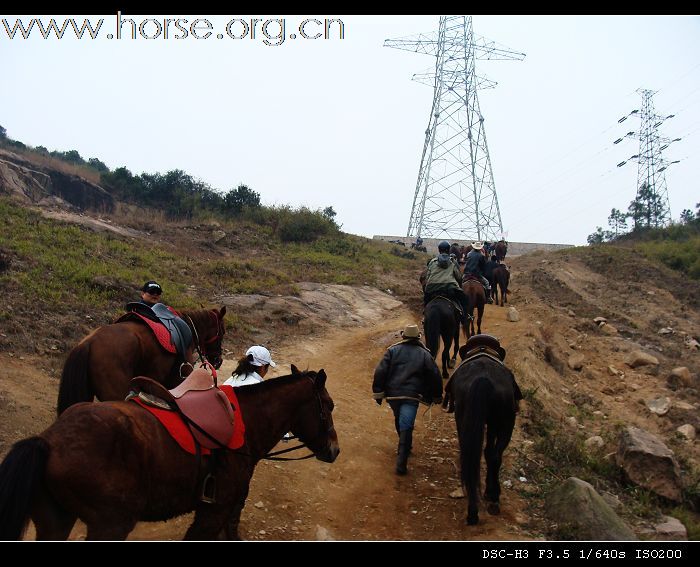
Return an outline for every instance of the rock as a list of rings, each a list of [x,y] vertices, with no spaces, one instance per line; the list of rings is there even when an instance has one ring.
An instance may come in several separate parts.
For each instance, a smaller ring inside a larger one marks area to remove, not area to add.
[[[568,416],[565,420],[567,424],[573,428],[578,428],[578,423],[576,417],[572,416]]]
[[[570,309],[568,309],[567,312],[568,315],[572,317],[574,317],[576,316],[575,312]]]
[[[667,397],[661,397],[656,399],[645,402],[650,411],[657,415],[662,416],[667,414],[671,406],[671,400]]]
[[[212,239],[214,243],[217,243],[226,238],[227,234],[222,230],[214,230],[212,233]]]
[[[584,443],[585,447],[590,448],[599,448],[603,447],[604,443],[604,441],[602,437],[598,436],[592,436],[587,439]]]
[[[330,534],[328,530],[324,527],[317,525],[316,528],[316,540],[319,541],[336,541]]]
[[[585,358],[584,354],[579,353],[575,353],[568,357],[567,363],[570,369],[578,371],[582,369]]]
[[[672,541],[687,540],[688,536],[686,528],[678,519],[668,516],[663,516],[663,522],[654,526],[655,535],[651,538],[656,541]]]
[[[621,507],[621,502],[618,497],[611,493],[606,491],[601,493],[601,496],[610,507],[615,510]]]
[[[676,431],[680,434],[686,439],[690,441],[694,440],[696,436],[696,431],[694,426],[690,424],[686,424],[678,427]]]
[[[545,501],[545,513],[549,519],[557,524],[557,531],[561,539],[580,541],[585,540],[626,541],[637,540],[635,534],[625,522],[619,518],[615,512],[595,490],[589,483],[574,477],[570,477],[548,495]]]
[[[692,411],[696,409],[696,406],[687,402],[681,401],[675,401],[672,403],[672,407],[685,411]]]
[[[671,334],[675,333],[673,329],[668,327],[665,327],[658,330],[660,331],[656,332],[661,335]]]
[[[687,367],[676,367],[671,372],[667,379],[667,385],[670,389],[675,391],[679,388],[686,388],[694,386],[693,376]]]
[[[637,350],[629,353],[625,359],[624,363],[632,368],[636,368],[640,366],[649,365],[658,365],[659,363],[658,359],[652,355],[646,353],[642,351]]]
[[[520,320],[518,310],[514,307],[509,307],[506,315],[507,321],[512,322],[516,322]]]
[[[255,503],[254,506],[259,509],[263,509],[264,507],[264,503],[261,501],[259,501]]]
[[[603,333],[610,335],[614,335],[618,334],[618,329],[613,326],[609,324],[601,324],[600,328]]]
[[[682,501],[680,473],[680,469],[672,451],[667,447],[659,437],[636,427],[628,426],[621,432],[616,457],[617,464],[622,467],[628,477],[632,482],[650,490],[670,500],[677,502]]]
[[[617,369],[613,366],[608,366],[607,369],[608,373],[612,376],[624,376],[624,373]]]
[[[600,317],[595,317],[593,321],[597,324],[599,325],[602,323],[607,323],[607,319],[604,317],[602,317],[598,316]]]
[[[461,486],[460,487],[450,493],[449,496],[451,498],[458,499],[466,497]]]

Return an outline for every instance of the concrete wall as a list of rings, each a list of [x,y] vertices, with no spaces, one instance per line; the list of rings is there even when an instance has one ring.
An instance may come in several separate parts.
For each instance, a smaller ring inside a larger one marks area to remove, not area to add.
[[[507,257],[512,257],[517,256],[538,250],[549,251],[573,247],[573,245],[565,244],[533,243],[525,243],[509,241]],[[443,240],[447,240],[451,243],[456,242],[461,245],[471,244],[471,242],[456,240],[423,238],[423,245],[427,248],[428,254],[438,254],[437,246]],[[415,237],[374,235],[373,239],[387,241],[403,241],[407,248],[415,241]]]

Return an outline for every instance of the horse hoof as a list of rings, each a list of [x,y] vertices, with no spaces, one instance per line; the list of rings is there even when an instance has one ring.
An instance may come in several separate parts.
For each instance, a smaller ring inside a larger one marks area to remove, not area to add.
[[[500,513],[500,507],[499,503],[492,502],[488,502],[487,505],[487,512],[491,515],[499,515]]]
[[[467,520],[466,521],[467,525],[477,525],[478,523],[478,515],[474,516],[467,516]]]
[[[456,363],[457,362],[453,359],[452,359],[448,361],[448,367],[450,368],[454,368]]]

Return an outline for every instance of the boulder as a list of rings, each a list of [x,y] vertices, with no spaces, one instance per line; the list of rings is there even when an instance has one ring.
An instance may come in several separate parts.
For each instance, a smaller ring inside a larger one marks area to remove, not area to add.
[[[635,534],[625,522],[619,518],[615,512],[595,490],[589,483],[574,477],[570,477],[547,496],[545,503],[545,513],[550,520],[556,522],[558,532],[562,539],[578,541],[585,540],[614,541],[624,541],[637,540]]]
[[[674,391],[680,388],[687,388],[695,386],[693,376],[687,367],[676,367],[671,372],[667,379],[667,386]]]
[[[567,362],[568,366],[573,370],[577,370],[577,371],[582,369],[585,358],[583,354],[579,353],[575,353],[570,355]]]
[[[618,450],[616,456],[616,462],[625,472],[630,481],[674,502],[680,502],[682,498],[681,491],[680,469],[672,451],[667,447],[659,437],[636,427],[628,426],[620,434]]]
[[[642,351],[637,350],[629,353],[624,360],[625,364],[626,364],[632,368],[636,368],[640,366],[649,365],[659,365],[659,360],[655,357]]]
[[[651,538],[656,541],[673,541],[688,540],[687,528],[677,519],[669,516],[663,516],[662,522],[654,526],[654,533]]]
[[[690,441],[694,440],[696,436],[696,431],[694,426],[690,424],[685,424],[679,427],[675,430],[686,439]]]
[[[666,415],[670,409],[671,405],[671,400],[667,397],[662,397],[645,402],[650,411],[660,416]]]
[[[511,322],[515,322],[519,321],[519,314],[516,308],[514,307],[509,307],[506,315],[507,321]]]

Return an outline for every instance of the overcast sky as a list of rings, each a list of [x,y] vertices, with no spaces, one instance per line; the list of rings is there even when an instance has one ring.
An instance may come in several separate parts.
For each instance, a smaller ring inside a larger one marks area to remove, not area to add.
[[[259,193],[264,204],[304,205],[315,208],[333,207],[344,231],[365,236],[406,234],[433,94],[433,88],[411,81],[412,75],[434,67],[433,57],[383,47],[383,40],[438,30],[438,16],[352,16],[313,14],[285,17],[287,38],[305,18],[339,18],[344,22],[345,38],[323,40],[287,39],[279,45],[268,45],[258,23],[256,39],[216,38],[232,18],[278,19],[279,15],[235,16],[181,15],[125,16],[140,20],[159,18],[208,19],[213,27],[210,39],[175,39],[184,34],[171,24],[169,39],[106,39],[115,28],[116,15],[90,16],[94,23],[104,17],[100,38],[76,40],[71,30],[61,39],[42,39],[36,28],[28,40],[7,38],[17,16],[4,16],[7,26],[0,21],[0,122],[12,139],[60,150],[77,149],[84,158],[98,157],[111,168],[125,166],[135,173],[181,169],[223,191],[244,183]],[[619,125],[618,119],[641,106],[640,88],[655,90],[654,104],[659,115],[676,114],[662,125],[661,135],[681,139],[663,152],[667,160],[682,160],[668,169],[666,176],[673,218],[700,200],[700,17],[634,16],[609,17],[473,16],[474,32],[527,55],[523,61],[476,61],[476,72],[498,82],[497,88],[479,92],[504,229],[510,241],[583,244],[598,225],[605,227],[611,207],[626,210],[636,191],[637,165],[632,162],[619,168],[615,165],[638,152],[638,142],[629,139],[615,146],[612,142],[640,125],[634,117]],[[229,30],[236,37],[246,30],[238,21]],[[280,26],[272,21],[267,28],[269,37],[276,36]],[[152,21],[142,29],[153,36],[158,28]],[[309,36],[316,32],[313,21],[304,29]],[[206,24],[201,21],[197,35],[206,35]],[[82,24],[84,14],[73,16]]]

